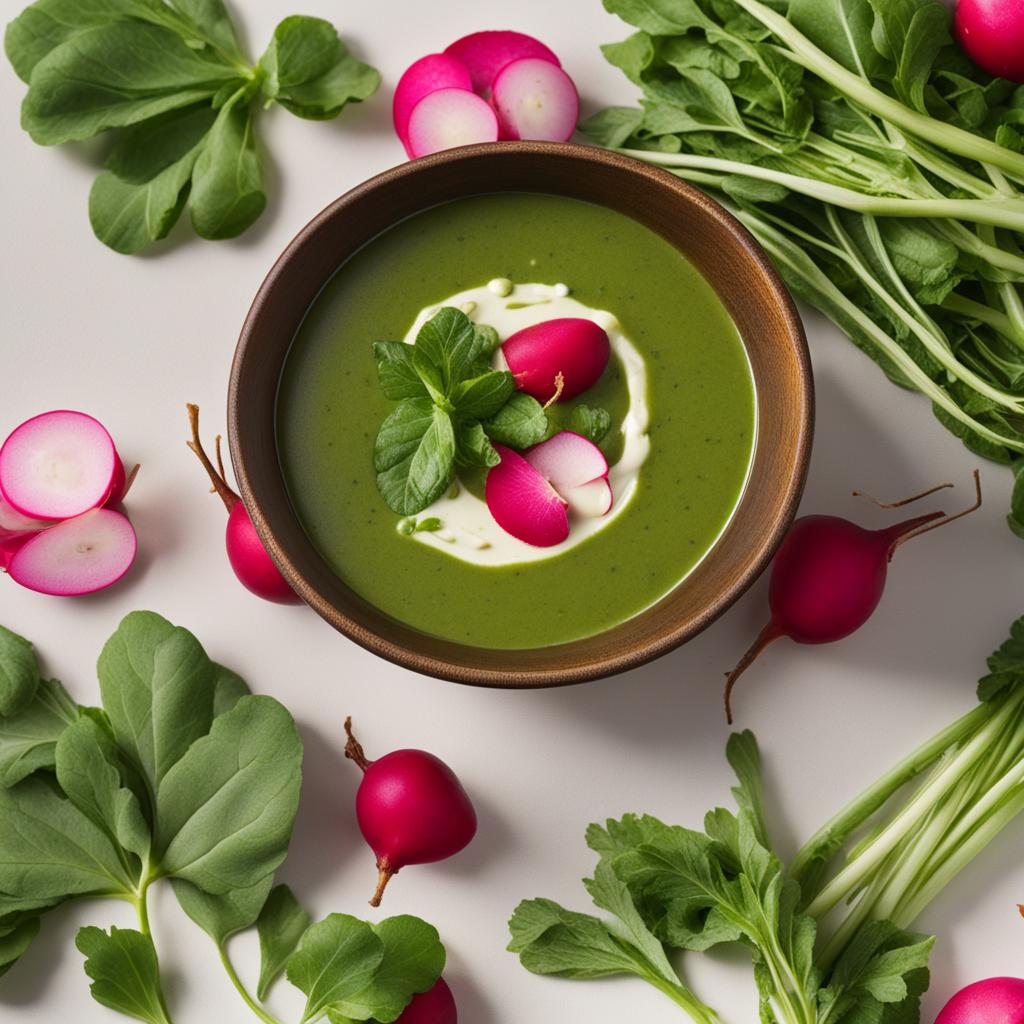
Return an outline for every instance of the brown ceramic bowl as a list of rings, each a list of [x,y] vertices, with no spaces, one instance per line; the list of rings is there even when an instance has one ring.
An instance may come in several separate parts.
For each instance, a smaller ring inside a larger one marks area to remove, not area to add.
[[[813,388],[805,335],[791,299],[761,248],[743,227],[711,199],[667,172],[610,152],[574,144],[500,143],[461,148],[407,163],[376,176],[335,201],[309,223],[286,249],[261,285],[241,333],[230,380],[229,421],[231,453],[244,502],[268,551],[300,596],[334,627],[372,652],[415,671],[463,683],[505,687],[533,687],[576,683],[620,672],[661,656],[699,633],[732,604],[763,571],[793,517],[804,482],[812,438]],[[475,194],[519,190],[565,195],[616,209],[661,234],[701,270],[731,313],[746,344],[757,390],[758,435],[749,481],[729,527],[698,567],[667,596],[638,616],[602,634],[565,644],[518,651],[477,648],[424,635],[383,613],[358,596],[335,575],[309,541],[288,500],[275,448],[275,403],[279,378],[292,338],[316,294],[338,266],[365,243],[403,218],[445,201]]]

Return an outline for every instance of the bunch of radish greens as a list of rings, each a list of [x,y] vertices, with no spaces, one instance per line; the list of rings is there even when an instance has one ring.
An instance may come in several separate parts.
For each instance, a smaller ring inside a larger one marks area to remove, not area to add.
[[[786,867],[773,850],[764,808],[757,743],[750,731],[731,736],[726,752],[737,777],[736,812],[718,808],[706,815],[703,832],[665,824],[651,817],[630,815],[588,828],[587,844],[600,857],[594,876],[584,882],[596,906],[611,918],[572,912],[545,898],[521,902],[511,919],[512,949],[531,973],[585,979],[620,974],[637,975],[670,997],[699,1024],[713,1024],[719,1018],[685,983],[667,954],[674,950],[701,952],[722,944],[739,944],[749,951],[765,1024],[917,1024],[920,997],[929,984],[928,958],[935,939],[909,931],[921,911],[1024,807],[1024,617],[1013,625],[1010,638],[989,660],[990,673],[981,680],[977,707],[920,747],[818,830]]]
[[[941,422],[981,456],[1013,466],[1017,477],[1009,526],[1024,536],[1024,245],[1024,87],[986,74],[970,62],[950,37],[950,11],[936,0],[604,0],[605,7],[639,30],[624,41],[603,47],[605,56],[643,90],[640,106],[606,108],[581,126],[595,141],[660,165],[717,196],[763,244],[792,290],[826,314],[898,384],[926,395]]]
[[[327,1018],[334,1024],[395,1021],[417,993],[429,991],[441,975],[446,955],[435,928],[414,916],[395,916],[373,924],[337,912],[314,924],[286,885],[274,885],[274,873],[286,857],[299,800],[303,746],[290,713],[272,697],[251,695],[242,678],[211,660],[192,634],[149,611],[128,614],[104,647],[97,666],[103,707],[79,707],[58,681],[42,678],[30,643],[0,626],[0,975],[10,969],[32,943],[48,911],[82,896],[124,901],[136,908],[139,928],[80,928],[76,941],[96,1001],[149,1024],[173,1024],[150,926],[147,893],[157,881],[169,882],[184,912],[211,937],[228,977],[251,1012],[265,1024],[281,1024],[261,1003],[281,973],[307,996],[302,1023]],[[253,926],[258,930],[262,961],[255,995],[242,981],[230,957],[228,939]]]

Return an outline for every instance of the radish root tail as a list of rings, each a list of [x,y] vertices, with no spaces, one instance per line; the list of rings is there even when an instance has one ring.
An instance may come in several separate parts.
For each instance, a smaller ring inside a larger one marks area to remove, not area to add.
[[[372,762],[366,756],[362,746],[355,737],[352,728],[352,722],[351,715],[345,718],[344,727],[347,739],[344,753],[346,758],[351,759],[364,773]]]
[[[140,464],[136,463],[127,474],[121,499],[122,503],[127,497],[141,468]]]
[[[545,410],[558,401],[564,391],[565,383],[565,379],[563,374],[560,370],[556,375],[554,382],[555,386],[555,390],[553,394],[544,404],[542,408]]]
[[[391,879],[397,872],[392,870],[388,865],[386,860],[382,859],[378,864],[379,875],[376,889],[372,897],[369,901],[369,905],[376,908],[380,906],[385,889]]]
[[[969,507],[957,513],[950,515],[911,531],[897,538],[890,549],[890,559],[897,548],[904,543],[932,530],[943,527],[980,509],[983,500],[980,479],[980,471],[976,469],[973,473],[976,495],[975,502]]]
[[[900,508],[936,493],[941,490],[950,488],[954,486],[950,481],[931,488],[916,495],[893,502],[883,502],[869,494],[859,491],[853,491],[851,496],[864,498],[882,509],[893,509]]]
[[[241,499],[226,481],[220,450],[220,437],[217,438],[217,455],[219,469],[213,465],[202,445],[199,432],[199,406],[190,403],[186,405],[192,437],[186,442],[206,470],[210,479],[212,491],[220,496],[229,513]]]
[[[730,726],[734,721],[732,706],[732,695],[735,685],[739,678],[764,650],[768,646],[782,635],[775,623],[769,622],[762,630],[754,642],[731,672],[727,676],[724,692],[724,701],[727,721]]]

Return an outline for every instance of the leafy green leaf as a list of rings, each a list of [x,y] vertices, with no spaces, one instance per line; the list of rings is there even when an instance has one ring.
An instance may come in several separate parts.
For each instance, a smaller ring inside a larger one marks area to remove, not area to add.
[[[178,901],[185,913],[209,935],[220,948],[230,936],[249,927],[257,921],[273,885],[273,875],[269,875],[247,888],[233,889],[222,895],[213,895],[205,892],[191,883],[178,878],[171,879],[171,884]]]
[[[500,463],[500,457],[488,438],[480,422],[476,420],[460,424],[458,431],[457,442],[456,459],[460,465],[490,468]]]
[[[872,41],[872,32],[875,20],[875,13],[869,0],[790,0],[787,15],[790,21],[814,43],[847,68],[867,79],[874,78],[887,70],[887,63]]]
[[[223,0],[169,0],[172,7],[196,26],[204,37],[230,57],[240,60],[242,55],[235,29]]]
[[[623,146],[639,128],[643,120],[643,111],[636,108],[614,106],[605,108],[584,120],[579,126],[580,131],[598,145],[614,148]]]
[[[257,992],[258,999],[264,1000],[271,986],[284,969],[288,961],[298,946],[311,921],[310,915],[298,902],[287,885],[282,884],[274,888],[261,911],[257,923],[261,955],[261,964]]]
[[[234,672],[217,663],[213,663],[214,672],[213,697],[213,715],[216,717],[233,708],[242,697],[249,695],[250,691],[248,686],[243,679]]]
[[[36,770],[54,767],[56,743],[67,726],[75,721],[79,713],[78,708],[57,680],[40,680],[31,703],[17,715],[0,720],[0,787],[6,788],[14,785]]]
[[[492,441],[517,449],[527,448],[543,440],[548,428],[548,420],[543,408],[537,400],[527,394],[520,392],[513,395],[496,415],[484,422],[483,428]]]
[[[420,328],[415,343],[416,351],[426,357],[440,371],[440,389],[446,397],[451,395],[455,385],[463,380],[479,355],[478,346],[478,335],[474,325],[462,311],[453,307],[443,307]]]
[[[459,415],[476,419],[485,419],[496,414],[508,400],[515,390],[515,379],[509,371],[490,371],[474,378],[461,381],[456,385],[451,393],[451,399]]]
[[[474,360],[478,360],[492,355],[501,346],[501,340],[496,329],[489,325],[483,324],[474,324],[475,336],[474,348],[475,352]]]
[[[595,444],[600,444],[607,434],[611,427],[611,415],[603,408],[593,408],[581,403],[573,409],[569,419],[568,429],[573,431],[587,438]]]
[[[449,414],[427,399],[405,399],[384,421],[377,436],[374,449],[374,462],[379,490],[389,508],[401,515],[414,515],[426,508],[446,491],[451,482],[455,456],[455,441],[454,428]]]
[[[150,938],[135,930],[111,927],[109,934],[96,927],[86,927],[79,930],[75,946],[86,956],[85,971],[92,980],[90,991],[96,1001],[119,1012],[151,1024],[170,1024],[161,987],[156,951]]]
[[[157,790],[157,837],[163,871],[192,882],[205,891],[217,895],[252,886],[276,869],[284,858],[298,804],[301,772],[302,747],[291,715],[276,701],[266,696],[247,696],[213,721],[209,734],[195,741],[162,779]]]
[[[40,679],[38,662],[31,643],[0,625],[0,718],[12,716],[23,710],[31,703]]]
[[[684,34],[693,28],[704,27],[708,21],[693,0],[602,0],[607,11],[618,16],[623,20],[652,35],[669,35]]]
[[[755,832],[757,842],[766,848],[770,846],[767,822],[764,809],[760,754],[755,736],[749,729],[729,736],[726,751],[727,760],[736,774],[739,785],[731,790],[740,810],[748,813]]]
[[[624,72],[629,79],[637,84],[642,84],[642,73],[653,63],[655,51],[651,36],[647,33],[642,31],[633,34],[622,42],[603,45],[601,49],[607,61]]]
[[[1011,623],[1009,637],[987,660],[989,673],[980,680],[978,687],[978,698],[983,701],[990,701],[1007,695],[1024,681],[1024,616]]]
[[[0,928],[0,976],[6,973],[26,951],[39,932],[40,922],[39,917],[31,916],[19,921],[6,928]]]
[[[427,389],[416,370],[413,363],[414,347],[401,342],[395,341],[374,342],[373,351],[377,363],[378,377],[382,392],[390,400],[398,401],[408,398],[418,398],[427,396]]]

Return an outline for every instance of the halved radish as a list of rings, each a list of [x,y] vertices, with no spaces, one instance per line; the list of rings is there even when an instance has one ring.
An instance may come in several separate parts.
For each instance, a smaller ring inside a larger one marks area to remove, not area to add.
[[[445,53],[459,61],[467,68],[472,79],[472,88],[482,96],[487,97],[498,74],[504,67],[513,61],[525,58],[541,59],[560,67],[560,62],[557,57],[545,44],[526,34],[508,30],[476,32],[461,38],[446,48]]]
[[[498,141],[498,119],[487,102],[472,92],[456,88],[444,88],[431,93],[417,103],[409,116],[407,151],[415,158],[443,150],[474,143]]]
[[[488,472],[485,487],[485,496],[489,511],[502,529],[518,539],[537,547],[553,546],[565,540],[569,532],[567,504],[540,472],[515,451],[500,445],[494,445],[502,461]]]
[[[556,398],[568,401],[595,385],[607,365],[610,354],[610,345],[607,333],[593,321],[582,318],[556,318],[523,329],[510,336],[501,347],[503,356],[515,378],[516,386],[544,404]],[[562,380],[561,391],[558,386],[559,374]]]
[[[459,60],[446,54],[430,54],[414,62],[402,75],[396,87],[393,100],[393,120],[395,130],[410,156],[414,155],[410,150],[408,139],[408,122],[413,109],[426,95],[444,88],[454,88],[472,91],[473,86],[469,71]]]
[[[559,67],[544,59],[527,58],[511,62],[502,69],[493,83],[492,103],[498,115],[502,138],[511,139],[554,141],[567,141],[573,135],[579,116],[579,97],[575,86],[570,77]]]
[[[134,560],[137,548],[136,534],[129,520],[122,513],[109,509],[95,508],[77,517],[51,527],[39,533],[21,546],[10,561],[8,569],[11,578],[24,587],[45,594],[61,596],[75,596],[91,593],[111,585],[125,574]]]
[[[66,410],[58,410],[36,416],[17,427],[0,449],[0,494],[14,510],[32,518],[54,520],[72,518],[105,503],[120,479],[123,488],[124,470],[110,435],[98,421],[84,413]]]
[[[6,570],[13,555],[26,541],[37,533],[53,524],[48,521],[38,520],[22,515],[0,498],[0,569]]]
[[[529,449],[523,454],[523,458],[538,471],[567,503],[570,511],[582,517],[601,517],[610,510],[613,498],[611,488],[607,479],[609,468],[601,449],[579,433],[562,430],[549,439]]]

